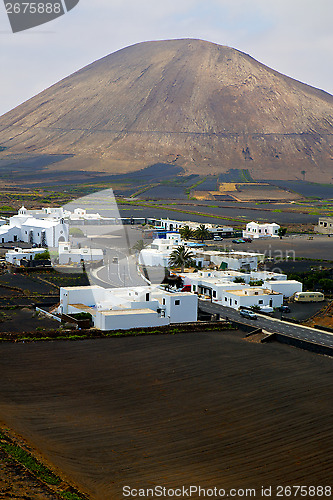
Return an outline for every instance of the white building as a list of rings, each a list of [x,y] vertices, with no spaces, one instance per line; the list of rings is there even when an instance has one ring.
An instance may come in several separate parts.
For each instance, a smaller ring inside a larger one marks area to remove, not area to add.
[[[88,286],[86,287],[68,287],[60,289],[60,304],[58,310],[60,314],[73,314],[81,312],[89,312],[92,316],[94,327],[103,330],[112,330],[161,326],[167,325],[171,323],[197,322],[197,308],[198,300],[196,295],[189,293],[171,293],[152,287],[112,288],[107,289],[97,286]]]
[[[259,276],[264,273],[242,273],[234,271],[200,271],[197,273],[181,273],[180,275],[184,281],[184,285],[191,286],[191,293],[202,294],[211,298],[212,302],[234,308],[258,306],[264,309],[278,307],[283,304],[283,293],[278,290],[274,290],[268,287],[275,283],[284,284],[284,290],[288,290],[288,281],[283,279],[280,281],[265,281],[262,286],[252,286],[248,284],[252,281],[256,281]],[[273,274],[275,278],[282,275],[275,273],[266,273],[271,277],[271,279]],[[245,283],[234,282],[238,279],[244,279]]]
[[[318,225],[314,226],[314,230],[317,232],[322,234],[333,235],[333,217],[320,217],[318,221]]]
[[[8,263],[20,266],[21,259],[31,260],[34,260],[35,255],[39,253],[43,253],[46,249],[42,248],[24,249],[18,248],[14,248],[16,249],[10,250],[5,254],[5,258]]]
[[[187,225],[190,229],[195,230],[201,225],[201,223],[190,221],[182,221],[174,220],[167,218],[162,218],[156,221],[156,226],[167,231],[177,231],[183,227]],[[220,237],[232,235],[234,231],[233,227],[227,226],[223,226],[212,224],[204,224],[206,229],[210,232],[212,236],[220,236]]]
[[[69,217],[71,213],[70,211],[66,210],[62,207],[42,207],[44,208],[33,210],[25,210],[28,215],[37,219],[58,219],[65,218],[65,219]]]
[[[144,265],[148,267],[168,267],[170,255],[174,249],[183,243],[179,234],[180,233],[170,233],[166,235],[166,239],[154,239],[152,243],[141,251],[139,255],[139,264]]]
[[[241,279],[245,284],[249,284],[252,282],[261,281],[266,282],[264,281],[270,282],[270,280],[285,281],[287,280],[287,275],[285,274],[268,271],[256,271],[244,272],[229,270],[222,271],[220,270],[200,270],[197,272],[190,273],[186,272],[177,274],[183,278],[184,285],[189,285],[193,280],[209,278],[214,278],[219,280],[230,281],[234,281],[239,282]]]
[[[59,242],[58,251],[58,257],[60,265],[66,265],[74,263],[81,263],[81,261],[88,262],[99,261],[103,260],[103,249],[90,248],[86,247],[80,248],[72,248],[70,242]]]
[[[245,287],[235,290],[225,291],[221,304],[235,309],[244,308],[250,308],[254,306],[257,306],[266,311],[279,307],[283,304],[283,294],[259,287],[247,287],[245,284]]]
[[[79,225],[92,224],[96,225],[105,224],[115,224],[120,222],[119,218],[111,217],[107,217],[103,216],[98,213],[88,213],[86,209],[79,208],[75,208],[73,212],[69,212],[68,220],[72,224]]]
[[[303,288],[303,284],[301,282],[294,280],[280,280],[282,281],[275,280],[270,281],[264,281],[263,287],[276,292],[282,293],[284,297],[288,298],[292,296],[298,292],[302,292]]]
[[[22,241],[28,243],[51,247],[57,247],[59,241],[67,241],[69,237],[69,228],[63,219],[59,219],[37,218],[33,217],[23,206],[18,212],[18,214],[9,218],[9,223],[1,226],[0,229],[0,241],[1,243]]]
[[[280,226],[275,223],[266,223],[260,224],[256,222],[252,221],[246,225],[246,229],[243,232],[243,238],[249,238],[254,239],[266,237],[279,237],[278,233]]]
[[[252,252],[246,252],[236,251],[224,252],[205,250],[195,250],[196,256],[195,260],[197,265],[200,267],[205,267],[212,265],[222,269],[239,270],[241,269],[250,271],[251,270],[256,270],[260,261],[264,259],[264,255]]]

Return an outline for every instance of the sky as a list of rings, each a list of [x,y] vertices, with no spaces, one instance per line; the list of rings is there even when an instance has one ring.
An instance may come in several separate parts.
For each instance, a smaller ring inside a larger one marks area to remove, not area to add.
[[[293,78],[333,94],[333,0],[325,0],[138,0],[80,0],[77,6],[65,15],[39,27],[13,34],[7,16],[4,4],[0,1],[0,115],[18,105],[53,84],[84,66],[108,54],[125,47],[142,41],[178,38],[197,38],[232,47],[244,52],[270,67]]]

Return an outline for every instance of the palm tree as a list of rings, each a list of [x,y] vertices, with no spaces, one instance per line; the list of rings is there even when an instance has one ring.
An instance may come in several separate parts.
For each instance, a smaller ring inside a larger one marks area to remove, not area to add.
[[[196,229],[195,234],[196,238],[201,240],[202,244],[204,240],[209,238],[210,237],[210,233],[204,224],[202,224]]]
[[[145,245],[144,246],[144,242],[141,238],[141,240],[138,240],[132,248],[132,250],[134,250],[139,253],[144,249]]]
[[[193,237],[193,230],[187,225],[186,225],[181,228],[180,228],[179,232],[183,240],[188,240]]]
[[[171,252],[169,259],[169,266],[174,267],[180,267],[183,274],[185,267],[185,266],[189,266],[193,260],[194,256],[193,252],[183,245],[181,245],[176,248],[176,249]]]

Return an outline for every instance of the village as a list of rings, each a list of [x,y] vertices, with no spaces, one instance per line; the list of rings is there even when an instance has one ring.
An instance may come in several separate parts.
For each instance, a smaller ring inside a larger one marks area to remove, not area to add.
[[[295,279],[289,279],[287,273],[276,267],[271,270],[267,266],[273,259],[267,253],[233,248],[243,243],[280,241],[286,233],[277,223],[248,222],[242,232],[229,226],[164,219],[123,218],[89,212],[77,206],[72,211],[65,208],[42,208],[38,210],[27,210],[23,205],[16,215],[0,221],[0,240],[3,248],[2,277],[11,275],[12,285],[16,276],[37,276],[38,272],[56,272],[64,286],[58,286],[59,294],[53,289],[51,295],[43,301],[29,304],[50,321],[78,328],[89,327],[103,331],[127,330],[135,328],[148,328],[185,323],[195,323],[203,317],[204,304],[210,303],[220,307],[218,314],[211,313],[210,317],[228,319],[232,310],[238,314],[238,321],[252,321],[265,316],[285,319],[297,303],[297,317],[303,321],[322,308],[325,297],[321,290],[303,290],[303,283]],[[293,252],[288,252],[286,259],[294,258]],[[66,286],[74,280],[75,286]],[[324,225],[319,220],[318,229]],[[132,244],[128,235],[130,231]]]

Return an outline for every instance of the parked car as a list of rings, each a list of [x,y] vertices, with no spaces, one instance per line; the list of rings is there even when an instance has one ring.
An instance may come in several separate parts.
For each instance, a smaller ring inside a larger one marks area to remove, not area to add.
[[[245,243],[245,240],[241,238],[236,239],[232,240],[232,242],[236,244]]]
[[[257,320],[257,316],[253,311],[245,310],[241,310],[239,314],[245,318],[250,319]]]
[[[281,312],[289,313],[291,312],[290,307],[286,305],[283,305],[281,306],[277,309]]]
[[[113,262],[114,263],[118,263],[118,257],[113,257],[112,263]]]
[[[224,239],[219,236],[214,236],[214,241],[220,241]]]
[[[244,242],[251,243],[252,241],[252,239],[250,238],[243,238]]]

